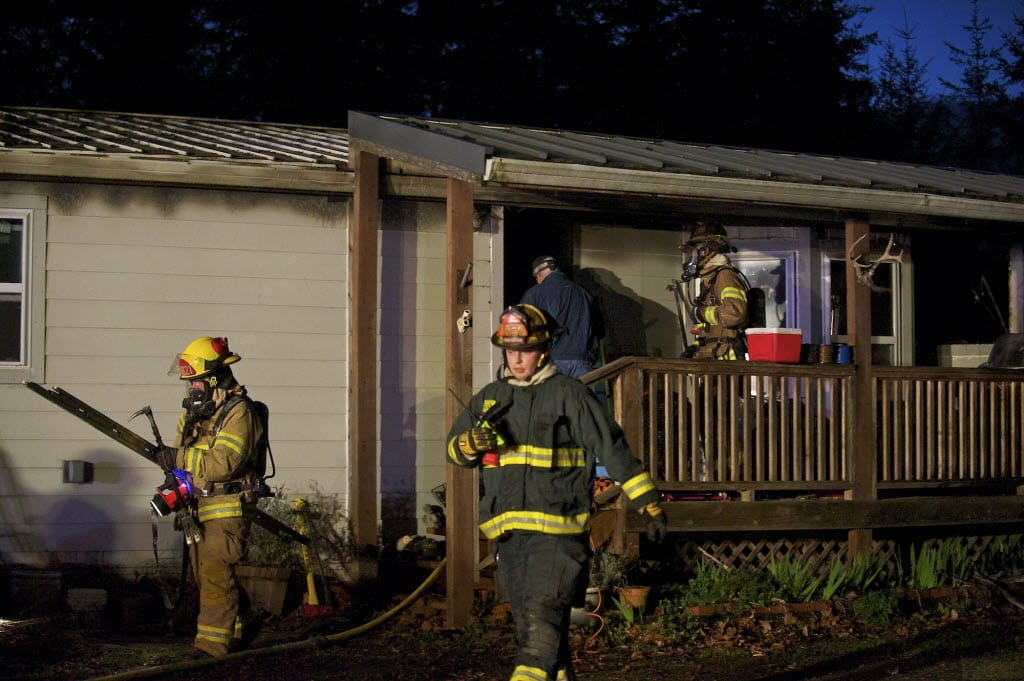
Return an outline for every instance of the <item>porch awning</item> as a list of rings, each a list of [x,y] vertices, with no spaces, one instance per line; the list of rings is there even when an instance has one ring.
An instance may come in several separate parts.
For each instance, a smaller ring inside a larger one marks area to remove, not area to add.
[[[351,111],[349,115],[350,145],[438,173],[479,183],[484,189],[502,188],[556,193],[565,192],[703,201],[865,214],[872,218],[888,215],[890,219],[1024,223],[1024,178],[965,170],[871,160],[544,129],[402,116],[377,115]]]

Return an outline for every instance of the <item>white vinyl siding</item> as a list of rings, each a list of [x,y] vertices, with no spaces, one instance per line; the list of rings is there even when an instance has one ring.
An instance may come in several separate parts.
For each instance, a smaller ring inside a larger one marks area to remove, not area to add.
[[[233,367],[238,380],[271,409],[270,437],[278,474],[268,483],[290,495],[317,492],[347,499],[348,233],[348,204],[325,197],[207,189],[141,188],[70,184],[33,186],[37,193],[49,196],[46,260],[46,368],[35,380],[58,385],[150,440],[154,439],[146,419],[127,420],[136,409],[150,404],[165,441],[172,441],[183,394],[182,383],[166,374],[173,356],[199,335],[226,335],[243,360]],[[162,478],[159,469],[18,384],[0,386],[0,440],[12,486],[3,490],[11,533],[0,538],[0,552],[9,563],[45,563],[51,554],[63,561],[105,562],[122,566],[154,566],[148,502]],[[181,538],[164,518],[158,527],[162,568],[176,562]],[[85,460],[94,464],[94,482],[86,484],[62,483],[62,461]]]

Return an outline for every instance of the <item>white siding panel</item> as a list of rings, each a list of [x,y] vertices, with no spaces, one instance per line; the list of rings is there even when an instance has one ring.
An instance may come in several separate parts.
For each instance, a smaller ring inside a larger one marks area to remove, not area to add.
[[[163,379],[163,372],[171,365],[172,359],[198,334],[177,329],[159,331],[130,328],[126,329],[57,327],[47,333],[47,352],[51,355],[66,355],[92,357],[152,357],[160,373],[152,376],[155,380]],[[239,377],[244,375],[250,359],[279,360],[284,356],[294,360],[344,360],[347,354],[348,336],[341,333],[261,333],[247,332],[229,336],[231,349],[242,356],[242,362],[235,364],[233,368]],[[221,329],[211,329],[210,332],[219,333]]]
[[[52,270],[111,272],[129,274],[150,274],[154,273],[217,277],[243,277],[292,278],[336,281],[341,279],[345,272],[339,256],[333,253],[281,252],[270,253],[237,247],[233,249],[200,249],[184,247],[174,248],[143,246],[74,244],[53,243],[48,246],[47,269]],[[215,289],[215,282],[210,282],[210,289]],[[205,290],[197,284],[197,291]]]
[[[63,384],[68,382],[85,383],[105,383],[112,380],[129,382],[134,376],[148,376],[152,374],[153,365],[150,359],[128,358],[119,359],[111,358],[52,357],[48,362],[47,374],[63,378],[53,381]],[[311,361],[307,360],[293,361],[249,360],[246,371],[253,375],[259,375],[261,382],[274,385],[295,385],[324,387],[343,386],[347,384],[344,362]],[[240,369],[239,378],[244,378]]]
[[[580,267],[587,270],[599,284],[607,289],[612,299],[605,302],[606,307],[619,312],[619,317],[608,321],[609,333],[617,336],[621,330],[629,337],[628,329],[643,329],[647,355],[676,357],[682,352],[683,342],[678,323],[673,295],[665,287],[681,273],[679,245],[683,239],[682,232],[673,230],[650,230],[585,224],[580,230]],[[622,311],[629,311],[636,319],[621,319]]]
[[[62,183],[49,189],[54,216],[92,217],[101,219],[120,218],[138,223],[145,221],[193,221],[214,225],[233,223],[285,226],[347,227],[348,203],[330,197],[223,190],[206,190],[199,188],[155,188]]]
[[[92,245],[164,247],[179,248],[183,245],[213,250],[232,251],[241,248],[261,251],[325,253],[345,255],[348,251],[344,230],[277,224],[261,224],[179,220],[161,221],[160,229],[155,230],[140,228],[139,219],[123,217],[59,216],[51,220],[48,240],[52,243]]]
[[[213,300],[214,292],[208,292],[212,300],[193,303],[172,303],[155,305],[139,302],[90,301],[86,300],[76,301],[58,300],[50,301],[48,307],[48,321],[51,326],[124,329],[149,328],[164,330],[186,327],[206,329],[218,329],[217,333],[231,336],[233,331],[287,332],[301,329],[308,333],[334,333],[344,329],[347,318],[346,310],[339,308],[326,309],[286,306],[225,306]]]
[[[144,274],[133,275],[130,287],[126,285],[124,275],[120,273],[68,271],[51,271],[47,283],[47,294],[50,299],[83,300],[132,301],[162,303],[187,303],[196,300],[196,276],[178,275]],[[215,286],[218,302],[225,304],[312,307],[345,307],[348,295],[346,283],[341,281],[320,281],[308,279],[287,279],[263,277],[217,277],[207,283]]]
[[[346,499],[348,480],[348,204],[318,196],[232,191],[36,183],[31,189],[49,200],[47,272],[45,383],[59,385],[151,441],[152,433],[146,418],[128,421],[128,415],[148,403],[166,441],[173,440],[184,384],[165,374],[174,355],[199,335],[226,335],[244,360],[233,367],[254,398],[267,402],[271,410],[270,436],[278,474],[269,483],[290,493],[317,492]],[[100,560],[122,565],[153,564],[148,503],[163,476],[155,466],[18,384],[0,386],[0,455],[7,474],[0,476],[4,518],[18,535],[0,537],[4,559],[45,564],[51,554],[62,560]],[[62,483],[62,462],[73,458],[94,463],[94,483],[78,485]],[[161,527],[160,546],[174,548],[181,540],[168,523]],[[175,565],[173,551],[161,551]]]

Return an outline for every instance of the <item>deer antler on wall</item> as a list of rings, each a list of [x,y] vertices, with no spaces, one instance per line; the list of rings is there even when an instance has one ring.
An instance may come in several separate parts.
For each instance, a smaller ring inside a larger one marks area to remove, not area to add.
[[[875,291],[883,291],[888,289],[874,285],[873,278],[874,274],[880,264],[884,262],[902,262],[903,252],[902,246],[895,255],[890,252],[895,244],[895,233],[889,235],[888,242],[881,256],[872,261],[867,259],[867,254],[863,253],[853,256],[859,242],[869,235],[864,235],[857,239],[851,246],[847,254],[848,260],[854,267],[857,282]]]

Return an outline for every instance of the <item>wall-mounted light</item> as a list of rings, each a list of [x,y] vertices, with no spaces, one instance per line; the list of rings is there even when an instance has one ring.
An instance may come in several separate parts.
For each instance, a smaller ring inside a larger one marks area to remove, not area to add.
[[[93,463],[87,461],[77,460],[65,460],[63,463],[63,483],[89,483],[93,482]]]

